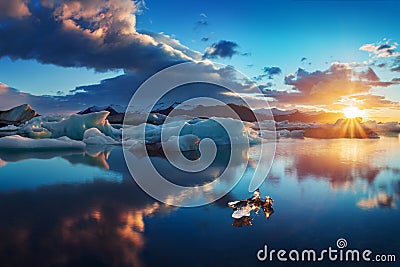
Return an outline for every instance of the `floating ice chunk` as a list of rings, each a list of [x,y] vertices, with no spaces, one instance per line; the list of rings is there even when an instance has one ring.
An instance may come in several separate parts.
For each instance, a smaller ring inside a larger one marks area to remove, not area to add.
[[[290,132],[290,137],[292,138],[303,139],[304,137],[304,130],[294,130]]]
[[[259,132],[259,136],[264,139],[274,139],[278,137],[279,137],[279,133],[275,131],[265,130],[260,130]]]
[[[90,128],[84,132],[83,141],[83,142],[87,144],[106,145],[113,145],[118,144],[118,142],[112,138],[103,134],[101,131],[96,128]]]
[[[9,136],[0,138],[0,149],[38,149],[42,150],[61,149],[84,149],[86,145],[82,142],[73,140],[67,137],[61,137],[57,139],[34,139],[23,137],[18,135]]]
[[[127,127],[123,128],[124,140],[125,141],[132,139],[140,140],[144,140],[149,143],[154,143],[161,142],[161,126],[151,125],[153,124],[142,123],[142,124],[135,126]]]
[[[179,136],[192,135],[202,139],[209,138],[213,140],[216,145],[239,144],[244,144],[248,143],[252,144],[260,142],[260,138],[257,136],[257,132],[250,127],[254,124],[228,118],[213,118],[209,119],[204,119],[178,120],[169,121],[162,125],[155,125],[144,123],[137,126],[126,127],[123,129],[124,135],[124,142],[133,139],[145,141],[148,144],[159,143],[162,141],[167,142],[172,136]],[[194,140],[190,140],[191,143]]]
[[[173,150],[180,151],[190,151],[197,150],[198,148],[198,144],[200,140],[197,136],[190,134],[189,135],[179,136],[181,137],[175,136],[171,136],[168,140],[167,142],[163,143],[163,148],[166,150],[175,151]]]
[[[235,144],[258,143],[259,141],[258,137],[252,134],[253,132],[251,128],[253,124],[229,118],[216,118],[215,117],[208,119],[199,121],[195,123],[185,125],[182,129],[181,135],[192,134],[197,136],[201,139],[208,138],[212,139],[217,145]]]
[[[51,138],[57,138],[62,136],[66,136],[72,139],[78,140],[82,140],[86,130],[92,128],[96,128],[106,135],[115,138],[121,138],[121,131],[112,127],[106,119],[109,114],[109,111],[103,111],[82,115],[73,114],[69,118],[62,120],[58,122],[46,122],[42,123],[42,127],[46,129],[51,133]]]
[[[285,138],[290,138],[290,131],[285,129],[279,131],[279,136]]]
[[[232,215],[233,218],[237,219],[241,218],[245,216],[250,216],[250,212],[252,211],[252,207],[250,205],[246,205],[246,206],[241,207],[234,211]]]
[[[2,127],[0,128],[0,132],[9,132],[16,131],[20,128],[19,127],[12,125],[7,125],[9,126]]]
[[[275,121],[273,120],[265,120],[260,122],[256,125],[256,129],[257,128],[261,130],[267,130],[274,131],[275,129]]]
[[[388,122],[381,124],[383,123],[376,123],[376,121],[367,121],[361,124],[363,125],[370,129],[375,131],[392,132],[400,132],[400,126],[398,122]]]

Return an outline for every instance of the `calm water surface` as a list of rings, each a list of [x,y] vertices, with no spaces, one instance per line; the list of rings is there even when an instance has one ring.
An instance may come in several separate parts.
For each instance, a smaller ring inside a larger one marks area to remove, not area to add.
[[[163,205],[145,194],[132,180],[125,164],[121,147],[89,147],[85,153],[73,151],[57,152],[18,153],[0,152],[0,266],[250,266],[282,266],[277,262],[258,262],[256,252],[266,244],[272,249],[323,249],[330,246],[335,247],[337,238],[346,238],[349,248],[370,249],[375,253],[396,255],[400,260],[400,214],[398,209],[400,193],[400,138],[396,136],[382,138],[378,140],[351,140],[347,139],[329,140],[281,140],[277,145],[276,157],[268,179],[260,188],[261,196],[269,195],[275,200],[274,213],[267,219],[264,213],[252,214],[252,226],[242,225],[231,217],[232,211],[227,205],[228,201],[246,199],[252,195],[247,190],[252,167],[251,160],[244,177],[230,193],[213,204],[195,208],[178,208]],[[153,161],[161,172],[169,173],[170,179],[186,185],[208,182],[223,171],[226,158],[223,153],[211,169],[189,179],[171,168],[163,157],[154,156]],[[257,153],[257,146],[248,151],[242,151],[240,155],[251,159],[252,154]],[[323,266],[354,266],[350,263],[334,263],[325,262]],[[367,266],[400,266],[399,262],[376,265],[372,263]]]

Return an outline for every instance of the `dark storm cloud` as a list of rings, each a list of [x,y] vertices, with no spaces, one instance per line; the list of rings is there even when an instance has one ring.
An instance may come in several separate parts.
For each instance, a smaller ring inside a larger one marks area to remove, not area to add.
[[[239,47],[237,43],[230,41],[224,40],[222,40],[218,42],[213,44],[209,47],[206,50],[204,55],[202,56],[205,58],[218,58],[216,57],[225,58],[230,58],[234,55],[238,53],[237,48]]]
[[[25,1],[0,1],[0,41],[0,57],[7,56],[13,59],[34,59],[42,63],[48,63],[66,67],[85,67],[103,71],[115,69],[126,69],[138,71],[155,71],[179,62],[191,60],[193,55],[186,54],[187,50],[182,50],[177,47],[171,46],[171,42],[179,42],[175,40],[159,41],[147,34],[136,32],[136,15],[138,8],[131,0],[81,0],[39,1],[27,0]],[[18,3],[27,9],[13,7]]]

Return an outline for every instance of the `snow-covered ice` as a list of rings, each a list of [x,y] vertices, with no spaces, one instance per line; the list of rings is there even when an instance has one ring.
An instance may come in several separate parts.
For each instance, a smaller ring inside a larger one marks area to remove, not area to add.
[[[375,131],[392,132],[400,132],[400,126],[398,122],[392,122],[380,123],[376,123],[376,121],[367,121],[363,123],[361,123],[365,126],[370,129]]]
[[[0,132],[11,132],[16,131],[20,128],[19,127],[12,125],[7,125],[9,126],[2,127],[0,128]]]
[[[78,140],[82,140],[86,130],[92,128],[96,128],[106,135],[111,137],[118,138],[120,137],[120,131],[112,127],[106,119],[109,114],[109,111],[103,111],[82,115],[73,114],[70,117],[59,122],[45,122],[41,126],[51,132],[51,138],[57,138],[62,136],[66,136],[72,139]]]
[[[171,136],[168,140],[167,142],[163,143],[163,148],[167,150],[174,151],[174,150],[179,151],[177,150],[184,151],[190,151],[197,150],[198,148],[198,144],[200,140],[197,136],[190,134],[189,135],[179,136]]]
[[[52,116],[36,117],[29,121],[18,130],[19,134],[33,138],[57,138],[65,136],[75,140],[83,140],[85,131],[91,128],[96,128],[104,134],[112,138],[117,139],[121,139],[121,130],[113,128],[106,119],[109,113],[108,111],[103,111],[82,115],[74,114],[68,117]]]
[[[83,141],[83,142],[87,144],[106,145],[112,145],[119,144],[119,142],[118,142],[112,138],[103,134],[101,131],[96,128],[90,128],[84,132]]]
[[[54,149],[84,149],[86,145],[82,141],[78,141],[72,140],[67,137],[62,137],[55,139],[33,139],[16,135],[12,135],[14,136],[9,136],[0,138],[0,149],[22,149],[26,150],[37,149],[49,150]]]
[[[228,118],[197,119],[189,120],[174,120],[170,122],[169,121],[162,125],[143,124],[136,126],[127,127],[123,129],[124,135],[124,142],[134,139],[144,140],[148,143],[159,143],[162,141],[167,142],[172,136],[196,136],[201,140],[205,138],[209,138],[213,140],[216,145],[239,144],[244,144],[248,143],[252,144],[260,142],[260,138],[257,136],[257,132],[251,128],[252,124]],[[144,129],[146,133],[144,137]],[[191,138],[185,137],[189,140]]]

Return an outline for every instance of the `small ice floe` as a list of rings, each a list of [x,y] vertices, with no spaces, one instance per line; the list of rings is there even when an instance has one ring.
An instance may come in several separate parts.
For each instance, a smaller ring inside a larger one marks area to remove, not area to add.
[[[5,126],[0,128],[0,132],[13,132],[18,130],[20,128],[14,125],[7,125],[9,126]]]
[[[264,201],[261,199],[259,190],[257,189],[254,193],[252,197],[246,200],[243,200],[228,202],[228,206],[234,210],[232,216],[235,220],[233,226],[240,227],[244,225],[251,226],[251,211],[254,211],[257,215],[259,212],[262,208],[267,220],[274,213],[274,209],[272,208],[274,201],[270,196],[266,196]]]
[[[252,206],[251,206],[247,204],[247,205],[239,207],[238,206],[234,212],[233,211],[232,217],[236,219],[239,219],[246,216],[250,216],[250,211],[252,210]]]
[[[18,149],[29,150],[43,150],[64,149],[79,149],[81,150],[85,148],[85,143],[81,141],[76,141],[64,136],[56,139],[34,139],[23,137],[18,135],[9,136],[0,138],[0,149],[5,150],[9,149],[12,150]]]

